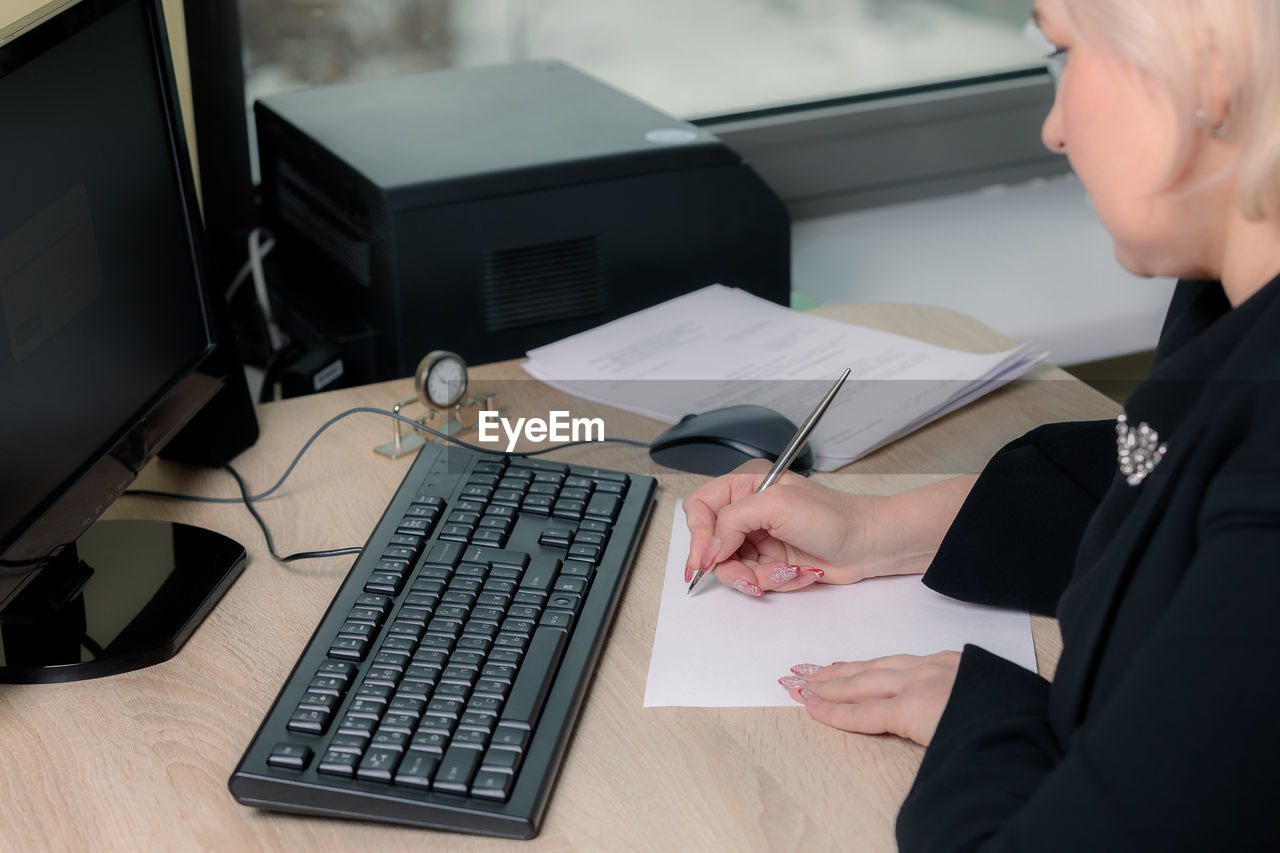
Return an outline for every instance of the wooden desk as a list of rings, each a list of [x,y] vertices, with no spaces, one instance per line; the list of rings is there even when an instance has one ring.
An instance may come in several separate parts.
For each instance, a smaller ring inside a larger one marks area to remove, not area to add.
[[[236,805],[226,789],[227,779],[353,560],[350,556],[281,566],[269,558],[261,535],[243,507],[131,498],[116,502],[108,517],[151,517],[184,521],[218,530],[248,545],[249,567],[176,658],[151,668],[103,680],[60,685],[0,686],[0,788],[5,818],[0,844],[4,849],[255,850],[419,849],[442,844],[453,850],[763,850],[820,849],[894,850],[892,824],[923,750],[895,737],[850,735],[814,724],[800,708],[734,709],[643,709],[642,703],[674,502],[706,478],[657,470],[641,449],[606,444],[557,454],[558,459],[659,475],[663,488],[537,840],[512,842],[361,823],[271,814]],[[1046,367],[836,473],[818,476],[840,489],[889,494],[954,474],[978,470],[999,446],[1033,426],[1053,420],[1113,417],[1120,407],[1055,368]],[[409,465],[409,457],[389,461],[370,449],[390,437],[390,420],[359,414],[342,421],[320,438],[279,494],[258,504],[282,552],[362,544]],[[308,435],[327,418],[354,405],[388,406],[412,392],[408,379],[266,405],[259,409],[263,438],[235,464],[257,490],[273,483]],[[513,361],[472,370],[475,391],[498,390],[500,404],[516,415],[568,409],[578,416],[606,411],[609,433],[649,440],[663,425],[559,395],[525,377]],[[822,310],[831,316],[977,351],[998,349],[1008,342],[966,317],[945,310],[907,306],[867,305]],[[139,486],[207,495],[233,496],[236,489],[227,474],[158,462],[146,470]],[[1060,644],[1052,621],[1036,619],[1036,644],[1042,672],[1051,674]]]

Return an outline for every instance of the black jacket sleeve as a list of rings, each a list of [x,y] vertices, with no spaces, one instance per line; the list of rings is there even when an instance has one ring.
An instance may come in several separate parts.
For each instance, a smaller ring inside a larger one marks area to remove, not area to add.
[[[943,851],[1280,850],[1280,823],[1273,818],[1274,794],[1280,787],[1280,683],[1272,669],[1280,653],[1276,616],[1280,594],[1280,452],[1269,431],[1257,431],[1211,482],[1200,501],[1195,550],[1178,570],[1177,589],[1144,631],[1123,678],[1091,704],[1083,721],[1056,738],[1046,712],[1060,688],[975,648],[965,650],[950,700],[897,822],[901,851]]]
[[[960,600],[1054,614],[1058,598],[1070,580],[1080,537],[1116,473],[1114,420],[1052,424],[1038,428],[1002,448],[982,472],[947,533],[923,580],[934,591]]]

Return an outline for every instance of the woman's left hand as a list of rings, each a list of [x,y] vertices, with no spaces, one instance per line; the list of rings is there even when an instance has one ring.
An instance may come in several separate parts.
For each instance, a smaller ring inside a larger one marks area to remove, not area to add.
[[[793,666],[793,674],[780,680],[794,699],[802,703],[815,720],[846,731],[871,734],[893,733],[927,746],[932,738],[950,695],[960,660],[960,652],[944,651],[929,656],[895,655],[867,661],[839,662],[821,668],[810,663]]]

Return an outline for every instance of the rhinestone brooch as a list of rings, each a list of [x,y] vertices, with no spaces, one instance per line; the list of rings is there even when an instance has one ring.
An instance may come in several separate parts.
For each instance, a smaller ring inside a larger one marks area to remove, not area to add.
[[[1117,418],[1116,430],[1117,434],[1117,454],[1120,472],[1126,477],[1126,482],[1131,486],[1138,486],[1164,457],[1167,451],[1167,444],[1160,443],[1158,433],[1145,422],[1139,424],[1136,429],[1129,426],[1126,415],[1122,413]]]

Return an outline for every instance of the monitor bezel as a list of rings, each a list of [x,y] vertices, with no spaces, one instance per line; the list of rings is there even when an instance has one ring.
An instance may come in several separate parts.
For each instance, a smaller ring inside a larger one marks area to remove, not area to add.
[[[100,516],[151,458],[207,404],[223,383],[197,374],[197,370],[214,350],[208,289],[206,284],[199,210],[176,84],[162,0],[56,0],[18,22],[23,26],[9,30],[0,46],[0,86],[3,78],[119,9],[132,4],[141,7],[150,34],[151,66],[163,113],[172,170],[183,213],[183,225],[206,344],[121,425],[81,465],[19,519],[10,530],[0,531],[0,612],[39,574],[45,563],[70,544]],[[120,466],[121,453],[129,464]]]

